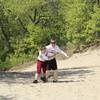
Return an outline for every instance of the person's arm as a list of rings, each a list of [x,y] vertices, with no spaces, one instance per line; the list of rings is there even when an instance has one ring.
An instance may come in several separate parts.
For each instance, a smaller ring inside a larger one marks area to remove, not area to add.
[[[48,60],[48,58],[44,53],[43,55],[41,51],[39,51],[39,57],[44,60]]]
[[[42,59],[47,60],[48,60],[48,57],[44,54],[41,55]]]
[[[69,57],[66,53],[57,46],[57,52],[65,56],[65,57]]]

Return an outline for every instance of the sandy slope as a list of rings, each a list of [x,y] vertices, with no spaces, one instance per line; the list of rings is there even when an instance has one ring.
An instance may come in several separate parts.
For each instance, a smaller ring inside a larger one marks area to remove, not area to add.
[[[62,60],[58,61],[59,71],[58,69],[59,75],[59,82],[57,83],[52,83],[52,78],[50,79],[48,83],[42,83],[34,84],[32,83],[34,72],[35,74],[35,65],[31,66],[30,67],[20,71],[20,70],[15,71],[11,72],[1,72],[0,75],[0,100],[100,100],[100,59],[100,49],[96,49],[92,51],[90,50],[87,51],[87,52],[80,54],[76,54],[71,57],[71,58],[64,60]]]

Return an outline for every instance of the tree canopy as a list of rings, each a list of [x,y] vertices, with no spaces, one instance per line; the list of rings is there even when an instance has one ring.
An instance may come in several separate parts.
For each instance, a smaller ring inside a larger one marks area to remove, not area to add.
[[[53,34],[55,35],[58,43],[61,47],[66,47],[70,48],[74,47],[79,49],[83,46],[85,46],[99,42],[100,42],[100,4],[99,0],[0,0],[0,69],[7,69],[15,65],[19,64],[33,60],[35,54],[37,54],[37,51],[40,46],[44,44],[48,44],[50,39]]]

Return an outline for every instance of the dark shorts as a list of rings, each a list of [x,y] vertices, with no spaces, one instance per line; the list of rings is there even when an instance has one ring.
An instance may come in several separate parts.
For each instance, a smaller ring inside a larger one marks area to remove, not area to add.
[[[47,61],[46,60],[47,70],[57,70],[57,63],[55,57],[54,59]]]

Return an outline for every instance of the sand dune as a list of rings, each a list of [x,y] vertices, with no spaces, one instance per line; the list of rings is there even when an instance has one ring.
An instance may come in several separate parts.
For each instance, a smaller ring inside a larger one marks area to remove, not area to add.
[[[35,73],[35,65],[27,67],[26,69],[20,70],[15,70],[7,72],[0,72],[0,100],[64,100],[100,100],[100,59],[100,49],[96,49],[94,50],[88,50],[87,52],[79,54],[74,54],[73,56],[68,59],[62,60],[58,60],[58,64],[59,68],[58,71],[59,79],[58,83],[52,83],[52,76],[49,80],[49,82],[45,83],[39,82],[41,83],[35,84],[32,83],[34,77],[33,77]]]

